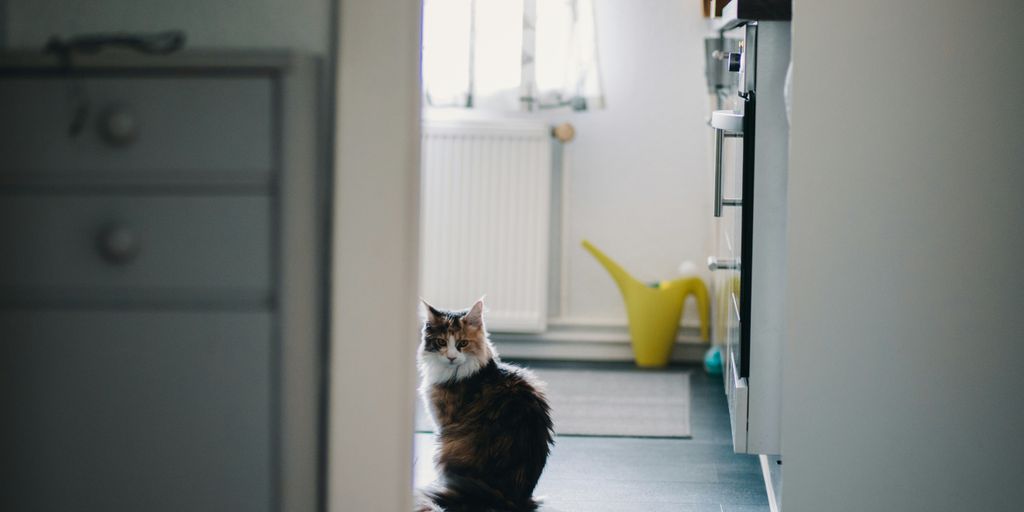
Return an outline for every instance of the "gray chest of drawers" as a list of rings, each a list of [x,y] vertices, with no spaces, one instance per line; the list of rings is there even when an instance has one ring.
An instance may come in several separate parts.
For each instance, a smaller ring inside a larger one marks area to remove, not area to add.
[[[323,270],[322,130],[317,130],[318,73],[315,59],[282,53],[187,53],[162,58],[109,53],[75,60],[70,69],[44,57],[15,53],[0,55],[0,408],[0,510],[246,511],[313,510],[317,506]]]

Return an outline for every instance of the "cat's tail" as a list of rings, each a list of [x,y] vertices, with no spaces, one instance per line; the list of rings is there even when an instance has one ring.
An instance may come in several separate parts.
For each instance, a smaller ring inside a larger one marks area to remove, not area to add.
[[[537,510],[540,504],[535,500],[530,498],[523,500],[512,500],[505,497],[502,493],[480,480],[467,477],[448,475],[444,480],[444,484],[422,491],[417,510],[429,511],[460,512],[533,512]]]

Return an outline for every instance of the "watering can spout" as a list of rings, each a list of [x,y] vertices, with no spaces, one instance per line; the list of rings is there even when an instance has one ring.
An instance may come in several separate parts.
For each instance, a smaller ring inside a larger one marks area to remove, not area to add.
[[[632,286],[639,285],[644,286],[620,265],[605,254],[588,241],[583,239],[582,244],[585,249],[590,252],[609,273],[622,291]]]
[[[648,286],[636,279],[617,263],[585,239],[582,244],[608,272],[617,284],[624,300],[629,321],[630,336],[637,365],[645,367],[658,367],[668,364],[678,329],[686,296],[693,293],[696,297],[701,316],[701,335],[707,340],[707,327],[709,323],[709,307],[706,287],[699,277],[687,277],[661,282],[655,286]]]

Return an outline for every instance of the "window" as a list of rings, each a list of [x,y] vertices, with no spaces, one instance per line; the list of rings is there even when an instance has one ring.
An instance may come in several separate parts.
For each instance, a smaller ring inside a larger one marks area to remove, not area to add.
[[[492,110],[530,110],[566,107],[578,110],[601,108],[603,104],[598,68],[594,12],[591,0],[426,0],[424,6],[423,49],[423,73],[425,104],[434,107],[478,108]]]

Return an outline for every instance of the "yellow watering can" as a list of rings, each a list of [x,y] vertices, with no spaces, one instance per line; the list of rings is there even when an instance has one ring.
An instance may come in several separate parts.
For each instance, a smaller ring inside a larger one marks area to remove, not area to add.
[[[648,285],[634,278],[618,264],[585,239],[582,244],[605,268],[616,282],[623,297],[626,307],[633,349],[637,365],[643,367],[659,367],[667,365],[673,348],[686,297],[691,294],[695,296],[700,316],[701,339],[708,342],[709,308],[708,290],[704,282],[698,277],[685,277],[660,282],[655,285]]]

